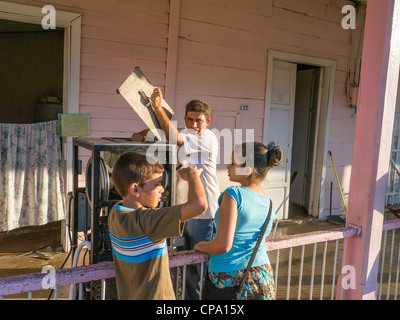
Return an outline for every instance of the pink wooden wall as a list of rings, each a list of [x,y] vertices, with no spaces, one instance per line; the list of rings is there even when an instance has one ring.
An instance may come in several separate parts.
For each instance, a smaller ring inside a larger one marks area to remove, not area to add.
[[[356,30],[344,30],[341,26],[343,6],[353,2],[341,0],[180,0],[178,8],[171,15],[171,20],[179,16],[179,21],[171,21],[179,28],[171,33],[175,38],[169,39],[170,1],[166,0],[16,0],[12,2],[36,6],[53,5],[59,10],[81,13],[82,19],[80,102],[80,113],[90,113],[91,136],[96,137],[112,136],[127,137],[133,132],[145,128],[144,124],[125,101],[115,90],[126,78],[135,66],[139,66],[154,84],[165,90],[168,62],[172,67],[169,72],[177,72],[170,83],[175,93],[174,100],[175,120],[183,126],[184,105],[192,98],[201,98],[208,102],[215,112],[238,112],[240,128],[255,128],[255,140],[262,141],[264,114],[267,65],[267,50],[274,50],[333,60],[337,63],[329,146],[335,158],[335,163],[341,182],[346,200],[349,186],[355,124],[345,97],[345,85],[349,67],[354,67],[356,57],[360,52],[365,10],[359,11]],[[328,162],[327,181],[335,181],[333,170]],[[336,196],[333,206],[339,212],[343,211],[340,198]],[[168,44],[175,44],[176,54],[168,55]],[[240,113],[239,108],[241,104],[249,105],[250,110]],[[210,124],[218,128],[218,124]]]

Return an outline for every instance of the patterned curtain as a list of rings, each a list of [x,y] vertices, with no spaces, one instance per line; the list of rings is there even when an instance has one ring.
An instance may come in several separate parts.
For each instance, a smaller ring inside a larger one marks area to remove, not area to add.
[[[25,226],[42,225],[52,221],[64,219],[65,215],[64,209],[63,176],[60,139],[57,133],[57,121],[52,121],[33,124],[0,124],[1,139],[0,144],[0,159],[1,163],[0,178],[0,232]]]

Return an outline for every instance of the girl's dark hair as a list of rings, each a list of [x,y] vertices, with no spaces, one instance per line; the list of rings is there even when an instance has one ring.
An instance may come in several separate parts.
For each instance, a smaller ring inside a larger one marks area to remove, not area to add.
[[[137,152],[129,151],[131,152],[126,152],[119,157],[113,169],[112,176],[113,183],[117,191],[122,198],[127,195],[130,186],[134,183],[138,183],[138,185],[143,186],[144,183],[149,180],[154,173],[164,173],[164,167],[159,163],[152,164],[148,162],[146,155]]]
[[[252,175],[253,178],[259,178],[264,179],[270,169],[276,166],[279,166],[283,158],[283,153],[279,146],[274,143],[275,142],[271,142],[266,146],[259,142],[245,142],[235,146],[234,150],[236,155],[241,155],[246,161],[240,165],[243,167],[248,166],[253,166],[254,168]]]

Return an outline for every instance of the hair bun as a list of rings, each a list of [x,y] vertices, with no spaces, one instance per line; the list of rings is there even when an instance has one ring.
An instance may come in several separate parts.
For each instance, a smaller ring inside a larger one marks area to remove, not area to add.
[[[270,167],[279,166],[281,162],[283,159],[283,153],[279,145],[278,145],[274,142],[270,142],[267,146],[269,158],[268,163]]]

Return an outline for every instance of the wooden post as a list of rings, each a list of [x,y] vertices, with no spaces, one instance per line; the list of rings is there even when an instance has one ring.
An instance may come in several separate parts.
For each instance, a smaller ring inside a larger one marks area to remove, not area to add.
[[[170,12],[169,27],[168,42],[167,61],[166,76],[165,99],[172,108],[175,109],[175,94],[176,76],[178,53],[178,42],[179,30],[180,8],[180,0],[170,0]]]
[[[345,255],[345,265],[351,267],[345,270],[355,270],[355,274],[342,274],[343,279],[346,278],[346,283],[339,278],[337,295],[337,299],[355,300],[366,299],[376,299],[378,286],[377,280],[378,276],[379,254],[381,242],[388,171],[399,72],[400,50],[399,40],[400,0],[368,0],[364,36],[360,84],[360,89],[358,100],[356,125],[347,215],[346,220],[347,226],[358,226],[362,228],[362,233],[360,237],[348,239],[347,248]],[[356,287],[352,287],[352,276],[356,276],[353,282]]]

